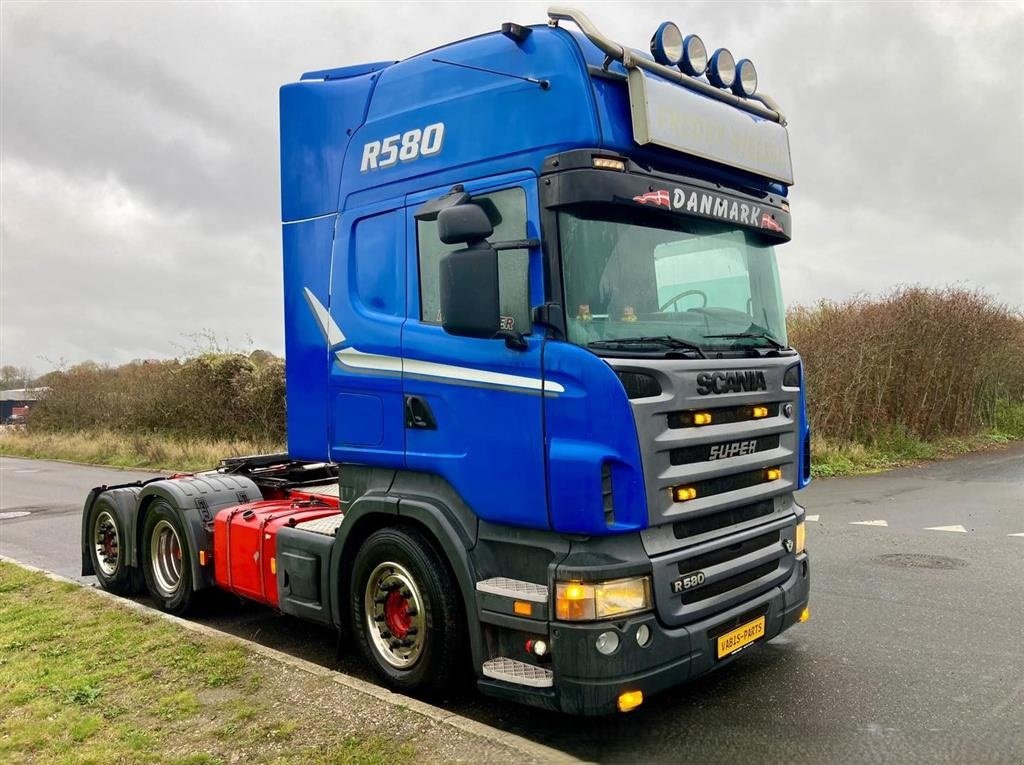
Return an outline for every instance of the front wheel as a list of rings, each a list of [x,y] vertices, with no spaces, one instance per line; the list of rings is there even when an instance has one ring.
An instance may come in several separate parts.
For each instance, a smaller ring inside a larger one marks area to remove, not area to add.
[[[151,506],[145,520],[142,537],[142,565],[147,589],[161,610],[177,614],[184,614],[191,605],[194,595],[192,582],[191,559],[186,538],[179,519],[170,506],[162,500],[157,500]]]
[[[423,534],[412,528],[380,529],[368,537],[359,549],[353,565],[350,595],[352,629],[364,657],[387,683],[400,691],[438,694],[449,688],[457,678],[457,670],[464,658],[464,630],[461,604],[456,583],[445,562]]]

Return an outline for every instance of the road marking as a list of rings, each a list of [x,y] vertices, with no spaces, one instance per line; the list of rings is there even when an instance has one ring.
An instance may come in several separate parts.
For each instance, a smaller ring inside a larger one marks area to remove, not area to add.
[[[36,469],[17,469],[13,471],[16,473],[37,473],[41,471],[37,469]]]
[[[961,525],[950,525],[952,526],[929,527],[924,530],[930,530],[947,532],[962,533],[968,533],[966,529]]]
[[[0,520],[7,520],[26,516],[30,515],[30,511],[11,511],[9,512],[0,512]]]
[[[869,520],[867,521],[863,521],[851,522],[851,525],[878,526],[876,527],[888,527],[887,521],[883,520]]]
[[[1009,534],[1006,536],[1015,537],[1024,537],[1024,532],[1020,533],[1015,533]]]
[[[814,522],[818,522],[820,518],[820,515],[814,514],[816,515],[806,515],[806,520],[809,521]]]

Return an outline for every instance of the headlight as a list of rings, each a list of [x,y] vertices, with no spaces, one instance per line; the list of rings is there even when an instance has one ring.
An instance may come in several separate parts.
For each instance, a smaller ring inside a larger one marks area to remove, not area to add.
[[[601,619],[647,610],[651,607],[651,586],[650,577],[646,576],[595,583],[569,582],[556,582],[556,618],[566,621],[583,621]]]

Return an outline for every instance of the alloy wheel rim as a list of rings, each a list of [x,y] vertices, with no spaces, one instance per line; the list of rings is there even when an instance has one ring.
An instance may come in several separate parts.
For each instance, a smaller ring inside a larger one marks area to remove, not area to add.
[[[426,640],[423,600],[415,580],[407,569],[396,563],[388,561],[377,565],[368,579],[364,596],[364,614],[367,630],[376,651],[389,665],[397,669],[407,669],[416,663],[423,651]]]
[[[181,542],[176,530],[167,520],[161,520],[154,526],[151,536],[151,567],[155,582],[162,595],[166,597],[173,596],[181,584],[182,566],[183,556]]]
[[[113,576],[117,569],[120,550],[120,541],[116,522],[109,511],[105,510],[98,514],[94,527],[93,540],[97,564],[102,574],[108,577]]]

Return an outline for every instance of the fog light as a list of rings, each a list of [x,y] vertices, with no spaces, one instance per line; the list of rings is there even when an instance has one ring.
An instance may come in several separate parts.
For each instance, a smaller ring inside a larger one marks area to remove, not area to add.
[[[801,612],[798,619],[799,623],[803,623],[809,621],[811,614],[809,607],[805,607]]]
[[[618,708],[620,712],[628,712],[640,706],[643,702],[643,692],[638,690],[637,691],[625,692],[619,695],[618,700]]]
[[[619,638],[617,633],[612,631],[607,631],[598,635],[594,645],[600,654],[606,655],[610,655],[616,651],[619,645]]]
[[[526,644],[526,648],[528,652],[532,653],[538,657],[542,657],[548,654],[548,647],[545,640],[538,639],[536,640],[528,640]]]
[[[636,640],[639,646],[646,647],[651,642],[651,632],[649,627],[645,624],[639,626],[636,632]]]

